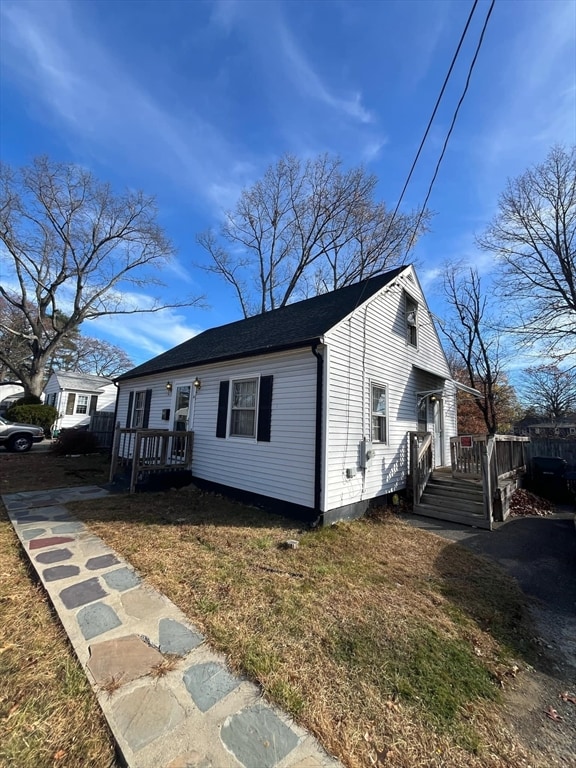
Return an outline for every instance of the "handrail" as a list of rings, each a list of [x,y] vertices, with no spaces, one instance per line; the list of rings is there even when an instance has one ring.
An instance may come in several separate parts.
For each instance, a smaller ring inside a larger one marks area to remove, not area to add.
[[[179,431],[126,428],[121,428],[117,425],[114,437],[110,475],[111,483],[119,466],[130,467],[130,492],[134,493],[139,473],[153,471],[172,470],[178,467],[190,467],[192,459],[192,453],[194,433],[190,431]]]
[[[414,505],[419,503],[433,468],[432,461],[432,437],[431,433],[425,432],[409,432],[410,448],[410,471],[412,479],[412,485],[413,501]]]

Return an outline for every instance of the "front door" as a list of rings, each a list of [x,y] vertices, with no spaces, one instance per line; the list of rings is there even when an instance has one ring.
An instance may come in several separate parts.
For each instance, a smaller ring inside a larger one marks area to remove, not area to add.
[[[188,428],[190,401],[190,385],[181,385],[176,387],[176,391],[174,413],[174,422],[173,427],[174,431],[186,431]]]
[[[443,403],[442,399],[438,398],[432,403],[433,409],[434,439],[434,466],[439,467],[444,465],[444,445],[443,422]]]

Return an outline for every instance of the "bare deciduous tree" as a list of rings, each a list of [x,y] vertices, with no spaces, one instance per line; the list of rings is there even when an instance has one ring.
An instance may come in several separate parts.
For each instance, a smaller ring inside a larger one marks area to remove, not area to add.
[[[506,297],[510,329],[521,335],[530,343],[545,347],[547,353],[561,359],[576,352],[576,147],[568,151],[560,147],[554,147],[542,164],[535,166],[516,179],[509,181],[506,189],[500,197],[498,214],[478,243],[485,249],[497,255],[502,264],[501,279],[502,295]]]
[[[494,331],[488,313],[488,301],[482,290],[481,279],[476,269],[452,265],[446,268],[444,278],[444,291],[447,302],[451,309],[448,319],[441,323],[441,329],[450,344],[452,356],[460,367],[467,381],[462,382],[482,393],[481,397],[473,397],[482,416],[488,434],[495,434],[499,428],[498,390],[503,382],[502,359],[499,334]]]
[[[522,391],[522,397],[527,408],[540,415],[555,421],[576,412],[576,371],[567,369],[563,369],[553,364],[529,367],[524,371]]]
[[[59,348],[58,352],[51,358],[47,375],[55,371],[72,371],[112,378],[132,368],[134,364],[126,352],[117,346],[99,339],[78,334],[68,341],[67,346]]]
[[[46,157],[34,159],[30,166],[15,170],[4,164],[0,166],[0,257],[3,277],[0,293],[10,310],[12,322],[2,322],[1,333],[19,340],[19,348],[28,354],[14,358],[4,351],[9,345],[0,345],[0,363],[21,381],[27,393],[39,395],[43,388],[47,363],[66,337],[86,320],[106,315],[157,311],[168,306],[182,306],[196,303],[198,298],[190,298],[173,305],[155,301],[149,306],[140,306],[132,299],[127,299],[129,289],[159,284],[157,271],[173,256],[173,247],[156,220],[157,213],[154,199],[139,192],[114,193],[109,185],[100,182],[87,171],[77,166],[52,162]]]
[[[224,278],[233,288],[245,317],[283,306],[295,298],[302,298],[338,288],[361,280],[393,266],[404,263],[411,240],[426,230],[430,217],[428,213],[392,214],[383,203],[374,200],[377,179],[362,168],[344,170],[340,159],[324,155],[304,162],[287,154],[267,169],[262,179],[243,191],[234,209],[229,211],[218,235],[211,231],[200,234],[196,240],[210,256],[210,265],[203,268]]]

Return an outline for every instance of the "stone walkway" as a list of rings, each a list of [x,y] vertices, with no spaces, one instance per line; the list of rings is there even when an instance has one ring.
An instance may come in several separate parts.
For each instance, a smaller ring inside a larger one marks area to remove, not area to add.
[[[104,497],[108,491],[95,486],[3,495],[2,499],[18,537],[50,598],[99,701],[124,760],[130,768],[334,768],[341,765],[327,755],[312,736],[292,722],[288,716],[265,702],[257,686],[230,673],[224,658],[209,649],[200,633],[166,597],[146,585],[129,564],[65,509],[65,502]]]

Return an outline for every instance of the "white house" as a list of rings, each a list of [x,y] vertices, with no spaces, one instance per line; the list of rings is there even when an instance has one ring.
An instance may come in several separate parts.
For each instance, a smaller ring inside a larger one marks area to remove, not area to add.
[[[89,424],[91,414],[96,411],[109,411],[114,412],[117,392],[114,382],[108,378],[75,372],[55,372],[50,377],[45,387],[44,394],[44,403],[58,408],[58,417],[53,429],[54,433],[64,428],[78,427]]]
[[[449,439],[456,434],[456,387],[414,269],[408,265],[350,286],[260,315],[206,331],[120,376],[117,417],[122,426],[158,429],[187,429],[195,432],[191,471],[195,482],[311,521],[328,522],[365,513],[370,501],[406,488],[408,465],[408,432],[417,430],[433,432],[434,465],[450,464]]]
[[[0,382],[0,415],[4,415],[7,410],[19,399],[24,395],[24,387],[17,382],[7,381],[9,382]]]

